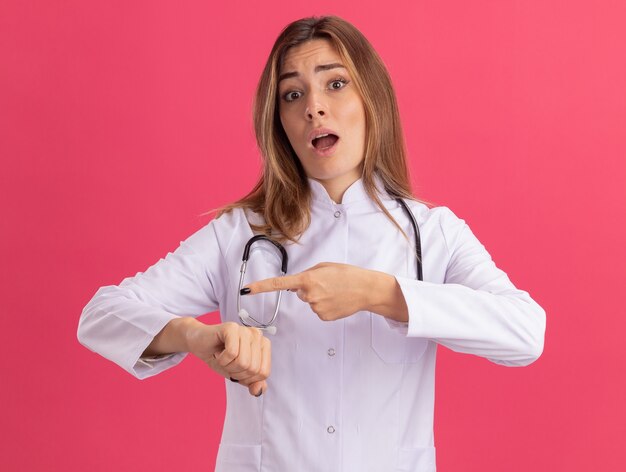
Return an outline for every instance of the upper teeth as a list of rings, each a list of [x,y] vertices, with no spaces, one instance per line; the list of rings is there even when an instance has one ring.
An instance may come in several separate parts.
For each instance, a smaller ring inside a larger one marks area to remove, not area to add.
[[[316,136],[315,140],[316,139],[327,136],[330,134],[323,134]]]

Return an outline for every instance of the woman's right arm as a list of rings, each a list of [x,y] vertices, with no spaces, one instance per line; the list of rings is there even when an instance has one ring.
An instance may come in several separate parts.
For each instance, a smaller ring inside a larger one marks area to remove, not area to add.
[[[228,279],[219,239],[216,234],[214,221],[183,241],[178,248],[144,272],[123,280],[118,286],[101,287],[83,310],[78,329],[78,338],[82,344],[117,364],[138,378],[147,378],[179,363],[189,351],[201,358],[211,367],[223,375],[241,380],[243,385],[249,385],[253,394],[258,393],[259,387],[249,369],[255,370],[262,382],[269,372],[269,342],[254,330],[231,323],[210,326],[198,321],[194,317],[219,309],[219,301],[224,298]],[[234,348],[234,344],[246,346],[240,351]],[[230,241],[221,241],[223,246]]]

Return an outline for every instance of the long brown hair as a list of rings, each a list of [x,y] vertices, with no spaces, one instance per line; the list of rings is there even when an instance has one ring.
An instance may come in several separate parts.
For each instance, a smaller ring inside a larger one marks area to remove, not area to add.
[[[218,216],[235,208],[248,209],[263,216],[265,225],[252,225],[253,230],[269,235],[280,241],[295,241],[310,224],[310,190],[305,172],[289,141],[280,121],[277,94],[279,72],[288,49],[314,39],[327,39],[336,49],[350,73],[363,101],[366,119],[366,143],[362,179],[365,190],[397,228],[401,229],[381,202],[376,190],[374,176],[379,176],[387,193],[393,197],[412,198],[406,158],[406,152],[395,94],[389,75],[381,59],[363,34],[350,23],[336,16],[325,16],[300,19],[288,25],[281,33],[274,44],[263,71],[257,88],[253,110],[256,139],[263,161],[262,175],[250,193],[243,198],[219,210]]]

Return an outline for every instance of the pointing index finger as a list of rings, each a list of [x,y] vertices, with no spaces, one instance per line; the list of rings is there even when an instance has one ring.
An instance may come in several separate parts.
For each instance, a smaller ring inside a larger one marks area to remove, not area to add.
[[[296,290],[302,288],[302,278],[300,274],[294,274],[292,275],[288,275],[270,278],[248,284],[242,291],[249,289],[245,294],[254,294],[284,290]]]

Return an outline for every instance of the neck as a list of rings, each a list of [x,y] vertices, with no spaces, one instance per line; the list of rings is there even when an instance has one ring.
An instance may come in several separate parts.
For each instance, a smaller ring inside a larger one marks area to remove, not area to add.
[[[316,179],[325,189],[332,201],[336,203],[342,203],[343,196],[348,188],[361,177],[359,176],[346,176],[345,178],[339,179],[327,179],[329,180]]]

